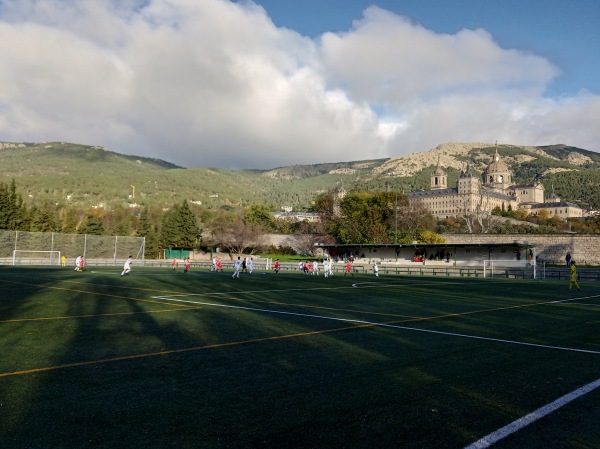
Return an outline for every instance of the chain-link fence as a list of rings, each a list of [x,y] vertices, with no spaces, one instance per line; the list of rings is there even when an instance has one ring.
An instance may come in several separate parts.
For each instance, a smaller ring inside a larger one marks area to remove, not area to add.
[[[105,236],[81,234],[44,233],[18,231],[0,231],[0,264],[7,264],[46,265],[55,261],[54,257],[49,258],[40,253],[45,252],[59,251],[61,256],[65,256],[69,264],[73,263],[76,257],[81,255],[86,259],[86,264],[119,265],[131,255],[138,262],[144,262],[145,238],[141,237],[117,236]]]

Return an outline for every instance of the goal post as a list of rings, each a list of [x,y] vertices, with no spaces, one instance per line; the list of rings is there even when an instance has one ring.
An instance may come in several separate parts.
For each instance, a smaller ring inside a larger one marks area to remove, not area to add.
[[[12,265],[60,265],[61,261],[61,255],[60,251],[45,251],[23,250],[13,250]]]
[[[483,277],[494,277],[494,268],[522,268],[533,269],[533,278],[536,279],[537,278],[536,269],[536,265],[535,260],[483,260]]]
[[[120,265],[130,255],[139,260],[144,261],[145,243],[145,237],[80,234],[67,234],[51,232],[37,232],[0,230],[0,264],[17,265],[21,262],[27,264],[42,263],[46,265],[50,263],[58,264],[58,259],[63,256],[70,260],[74,260],[76,256],[83,255],[88,265]],[[31,259],[40,259],[37,262]]]

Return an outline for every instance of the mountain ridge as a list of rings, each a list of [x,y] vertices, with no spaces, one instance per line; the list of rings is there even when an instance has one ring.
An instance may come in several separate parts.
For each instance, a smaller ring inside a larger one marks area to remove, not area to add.
[[[25,193],[24,199],[29,202],[52,202],[58,205],[69,204],[79,207],[139,207],[150,204],[168,206],[186,199],[194,203],[212,208],[227,207],[243,207],[255,203],[266,203],[275,208],[286,206],[306,208],[316,196],[343,184],[344,188],[372,190],[390,188],[400,191],[408,191],[418,188],[428,188],[430,174],[438,164],[448,172],[450,186],[468,165],[480,174],[491,161],[496,150],[515,173],[515,179],[523,182],[546,177],[564,191],[569,184],[573,184],[573,173],[584,173],[591,187],[600,185],[595,173],[600,167],[600,154],[563,144],[540,146],[525,146],[476,142],[446,142],[426,151],[403,156],[370,160],[294,165],[263,170],[229,170],[210,168],[183,168],[164,160],[121,154],[102,147],[59,142],[26,143],[0,142],[0,161],[3,182],[14,180]],[[565,197],[573,201],[587,202],[585,196],[592,198],[595,206],[600,208],[600,193],[588,192],[584,183]]]

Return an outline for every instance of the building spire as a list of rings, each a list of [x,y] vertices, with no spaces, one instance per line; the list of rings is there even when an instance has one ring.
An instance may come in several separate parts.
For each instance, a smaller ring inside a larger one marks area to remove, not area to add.
[[[431,176],[431,189],[447,189],[447,176],[443,169],[441,168],[440,163],[440,154],[438,154],[438,158],[437,165],[434,171]]]
[[[498,148],[497,139],[495,143],[495,148],[494,161],[497,162],[499,161],[500,157],[499,158]]]
[[[551,189],[550,193],[548,197],[548,199],[553,199],[557,198],[557,197],[556,193],[554,189],[554,185],[553,181],[551,185]]]

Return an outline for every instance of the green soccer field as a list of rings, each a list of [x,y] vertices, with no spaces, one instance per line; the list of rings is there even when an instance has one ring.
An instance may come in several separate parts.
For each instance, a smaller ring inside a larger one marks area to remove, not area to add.
[[[9,448],[461,448],[600,448],[600,283],[581,284],[582,291],[568,290],[568,282],[359,275],[309,276],[294,272],[242,274],[239,280],[226,273],[134,267],[130,275],[121,277],[119,267],[91,268],[83,272],[57,268],[0,267],[0,449]]]

